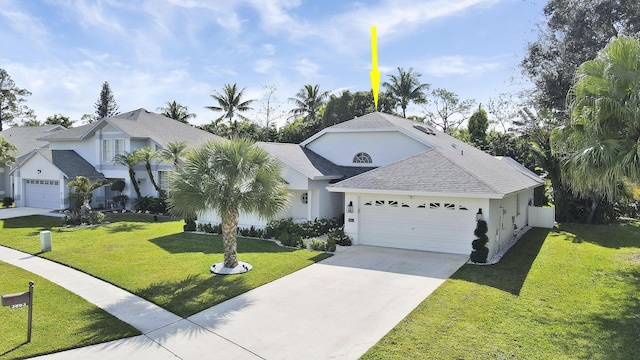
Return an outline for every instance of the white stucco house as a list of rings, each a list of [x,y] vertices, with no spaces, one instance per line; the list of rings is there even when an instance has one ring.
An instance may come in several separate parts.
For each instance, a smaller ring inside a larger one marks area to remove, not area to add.
[[[146,146],[152,146],[157,150],[165,147],[169,142],[186,141],[189,147],[199,146],[210,140],[220,140],[218,136],[143,109],[138,109],[85,125],[44,134],[36,140],[47,145],[33,149],[22,157],[10,172],[14,199],[17,206],[26,206],[56,209],[63,209],[69,207],[67,184],[78,175],[94,179],[124,180],[126,185],[123,194],[134,200],[136,196],[126,166],[114,163],[114,157],[119,154],[127,154]],[[142,196],[159,196],[149,180],[143,162],[134,168]],[[167,171],[171,170],[173,165],[158,159],[151,163],[154,177],[161,188],[166,189]],[[95,207],[109,207],[115,194],[107,186],[94,192],[92,202]]]
[[[533,201],[534,189],[545,184],[538,176],[510,158],[493,157],[461,141],[421,123],[378,112],[376,112],[326,128],[300,144],[258,143],[266,150],[284,163],[284,178],[292,195],[291,205],[282,217],[291,217],[298,221],[344,216],[346,233],[358,244],[463,254],[469,254],[478,212],[489,225],[489,259],[512,239],[515,233],[528,225],[528,210]],[[251,214],[240,214],[239,227],[262,227],[267,223]],[[199,215],[199,223],[220,223],[215,213]]]

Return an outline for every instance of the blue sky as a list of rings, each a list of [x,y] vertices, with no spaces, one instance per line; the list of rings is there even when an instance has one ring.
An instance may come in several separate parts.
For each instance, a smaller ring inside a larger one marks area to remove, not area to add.
[[[542,20],[543,0],[410,0],[343,1],[263,0],[105,0],[101,1],[69,0],[0,0],[0,68],[6,69],[18,86],[33,92],[26,102],[43,122],[48,115],[60,113],[78,121],[84,113],[93,114],[103,81],[109,82],[122,112],[143,107],[151,111],[174,99],[199,116],[191,123],[204,124],[220,115],[203,107],[214,104],[210,95],[228,83],[244,87],[247,99],[256,99],[254,118],[261,120],[265,86],[277,85],[274,97],[279,112],[286,112],[292,106],[286,101],[306,84],[320,84],[321,89],[337,92],[343,89],[357,91],[370,89],[371,51],[370,27],[377,26],[379,62],[383,82],[399,67],[412,68],[422,74],[422,82],[457,93],[462,98],[485,103],[502,92],[512,91],[524,86],[517,66],[525,52],[527,42],[535,39],[536,23]],[[407,113],[420,115],[424,109],[414,106]]]

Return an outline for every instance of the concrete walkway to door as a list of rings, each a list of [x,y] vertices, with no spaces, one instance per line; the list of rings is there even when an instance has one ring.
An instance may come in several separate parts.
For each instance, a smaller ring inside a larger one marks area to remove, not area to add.
[[[334,256],[187,318],[135,337],[63,352],[42,357],[44,359],[113,359],[128,358],[151,359],[168,358],[191,359],[216,358],[253,359],[357,359],[378,341],[467,260],[468,256],[361,246],[355,246]]]

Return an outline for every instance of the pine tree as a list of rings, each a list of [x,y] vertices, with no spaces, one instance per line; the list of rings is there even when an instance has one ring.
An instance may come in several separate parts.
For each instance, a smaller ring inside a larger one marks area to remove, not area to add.
[[[95,105],[96,112],[95,115],[97,121],[105,117],[111,117],[119,114],[119,108],[114,98],[113,92],[111,90],[108,82],[106,80],[102,86],[99,100],[98,100]]]

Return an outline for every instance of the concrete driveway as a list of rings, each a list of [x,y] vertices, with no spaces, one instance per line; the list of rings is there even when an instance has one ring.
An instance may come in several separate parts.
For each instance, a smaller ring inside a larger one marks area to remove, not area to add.
[[[16,207],[12,208],[4,208],[0,209],[0,219],[6,219],[26,216],[37,215],[43,215],[59,217],[64,217],[64,214],[58,213],[52,213],[50,209],[39,208],[23,207]]]
[[[362,246],[356,246],[335,256],[204,311],[185,320],[197,325],[245,350],[248,359],[357,359],[379,340],[454,272],[468,260],[467,256]],[[189,353],[200,347],[199,355],[210,354],[207,345],[179,341],[181,337],[197,334],[195,326],[191,335],[187,329],[177,338],[175,330],[183,325],[177,323],[168,328],[159,330],[147,335],[182,358],[196,359]]]
[[[355,246],[319,263],[315,264],[194,315],[136,337],[43,356],[42,359],[121,359],[125,358],[148,359],[290,359],[357,359],[378,341],[467,260],[468,256],[361,246]]]

